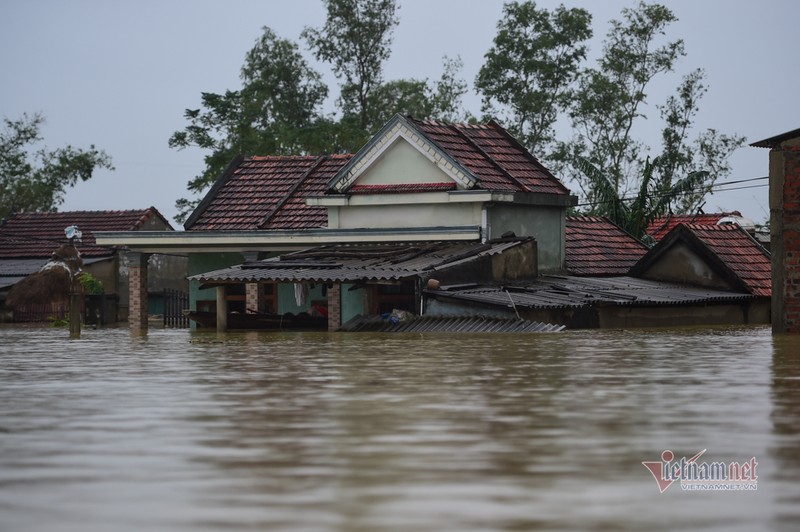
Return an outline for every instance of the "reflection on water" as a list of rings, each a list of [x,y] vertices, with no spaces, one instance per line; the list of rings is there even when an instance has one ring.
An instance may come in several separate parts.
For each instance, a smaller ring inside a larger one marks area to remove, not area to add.
[[[185,331],[157,331],[135,338],[126,330],[84,331],[83,339],[68,341],[61,330],[1,328],[0,345],[0,530],[527,530],[536,528],[605,529],[792,529],[800,515],[800,344],[792,337],[772,337],[766,328],[671,331],[597,331],[539,335],[354,335],[303,333],[191,334]],[[658,459],[665,448],[685,457],[707,448],[707,458],[727,462],[758,458],[758,492],[683,492],[678,485],[661,494],[642,461]]]

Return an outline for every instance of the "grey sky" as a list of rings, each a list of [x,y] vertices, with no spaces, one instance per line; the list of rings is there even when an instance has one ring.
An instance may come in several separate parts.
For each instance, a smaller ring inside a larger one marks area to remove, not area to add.
[[[183,109],[199,107],[200,93],[239,89],[239,70],[264,26],[269,26],[281,36],[297,41],[304,26],[321,26],[326,15],[321,0],[138,0],[134,2],[108,0],[0,0],[0,116],[15,119],[25,113],[42,112],[47,120],[42,132],[47,147],[96,145],[112,155],[117,171],[99,171],[91,180],[70,190],[60,210],[90,210],[156,207],[170,219],[175,215],[174,201],[186,194],[186,182],[201,171],[204,152],[194,149],[179,151],[166,147],[170,134],[184,127]],[[800,127],[800,100],[796,95],[800,82],[796,26],[800,16],[800,1],[677,0],[664,2],[680,19],[670,29],[669,37],[685,39],[687,53],[673,75],[662,78],[650,91],[649,121],[639,133],[653,148],[659,148],[656,105],[674,91],[682,75],[699,66],[706,70],[708,90],[696,121],[698,128],[745,135],[750,142]],[[393,54],[385,68],[385,78],[439,78],[443,56],[460,56],[464,63],[462,75],[471,85],[493,40],[503,1],[400,0],[400,24],[394,34]],[[705,210],[736,209],[758,222],[768,217],[767,187],[721,192],[708,198]],[[622,8],[635,6],[634,1],[564,2],[567,7],[585,7],[593,14],[595,35],[589,56],[597,57],[609,20],[618,17]],[[734,154],[731,181],[767,175],[768,150],[745,147]],[[317,63],[306,53],[312,65],[323,73],[335,96],[337,83],[326,64]],[[474,114],[481,112],[479,98],[471,92],[465,103]],[[540,1],[539,7],[553,8],[563,2]],[[569,137],[569,128],[561,127],[561,135]],[[764,185],[764,180],[742,185]],[[333,97],[327,107],[333,111]]]

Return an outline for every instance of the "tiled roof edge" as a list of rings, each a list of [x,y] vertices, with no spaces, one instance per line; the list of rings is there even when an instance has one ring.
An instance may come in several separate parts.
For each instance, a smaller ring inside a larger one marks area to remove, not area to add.
[[[569,195],[571,192],[548,168],[541,163],[538,158],[534,155],[501,125],[493,119],[488,122],[488,123],[506,138],[510,142],[519,149],[520,149],[525,156],[527,158],[537,166],[549,177],[553,179],[566,195]]]
[[[233,174],[235,170],[246,158],[241,153],[232,160],[201,201],[183,225],[186,230],[190,230],[200,217],[204,213],[219,191],[230,178]]]
[[[680,240],[687,244],[690,249],[707,261],[708,265],[733,286],[746,293],[752,294],[752,290],[740,276],[720,257],[714,252],[708,244],[704,241],[685,224],[679,223],[671,230],[652,248],[630,269],[629,274],[635,276],[641,273],[650,266],[662,255],[673,246],[676,241]]]

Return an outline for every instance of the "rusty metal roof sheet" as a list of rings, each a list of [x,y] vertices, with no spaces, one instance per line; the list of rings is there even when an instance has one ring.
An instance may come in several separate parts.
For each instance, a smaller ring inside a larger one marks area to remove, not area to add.
[[[369,282],[396,281],[475,260],[483,256],[497,254],[531,240],[530,238],[511,238],[484,243],[468,242],[444,242],[354,245],[344,244],[324,246],[265,260],[249,262],[236,266],[196,275],[188,278],[208,284],[267,282],[346,282],[365,281]]]
[[[749,294],[723,291],[654,281],[624,276],[620,277],[590,278],[567,276],[543,276],[533,282],[515,286],[471,286],[443,287],[439,290],[425,292],[434,297],[449,298],[496,306],[538,309],[557,309],[615,305],[628,306],[657,306],[746,301],[754,297]]]
[[[481,316],[419,316],[404,322],[395,323],[377,316],[357,316],[344,325],[341,330],[349,332],[372,332],[451,333],[517,333],[558,332],[564,330],[566,326],[533,321]]]

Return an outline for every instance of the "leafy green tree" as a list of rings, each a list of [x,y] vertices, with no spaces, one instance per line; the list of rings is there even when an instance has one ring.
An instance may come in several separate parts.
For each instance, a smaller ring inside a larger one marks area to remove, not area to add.
[[[554,126],[560,114],[567,109],[574,93],[573,86],[577,79],[587,51],[585,43],[592,35],[590,14],[584,9],[567,9],[562,5],[551,12],[544,8],[539,9],[533,1],[505,3],[502,17],[498,24],[493,47],[485,54],[485,62],[476,79],[475,86],[482,96],[484,113],[494,115],[507,124],[511,133],[535,154],[545,156],[555,136]]]
[[[640,3],[636,9],[625,8],[622,12],[622,20],[613,20],[603,48],[603,54],[596,69],[587,69],[582,78],[571,116],[576,135],[570,147],[572,161],[577,156],[584,157],[608,176],[617,189],[626,193],[629,179],[641,175],[645,150],[642,142],[634,137],[633,125],[642,115],[641,109],[647,102],[646,88],[656,75],[671,71],[676,60],[685,54],[682,39],[658,45],[657,39],[665,34],[665,28],[677,18],[665,6]],[[572,174],[590,201],[594,196],[590,181],[579,172]]]
[[[699,110],[699,101],[708,89],[703,85],[704,73],[700,68],[685,76],[675,95],[669,97],[664,105],[660,107],[661,115],[664,125],[662,132],[662,150],[656,170],[658,182],[657,189],[659,194],[664,194],[683,176],[689,175],[699,168],[705,169],[705,179],[690,190],[673,198],[669,208],[679,213],[686,213],[695,211],[711,191],[714,184],[719,177],[730,174],[731,170],[729,162],[731,154],[744,143],[745,138],[738,135],[726,135],[711,129],[701,132],[693,141],[689,138],[695,116]],[[666,214],[661,212],[656,215]]]
[[[237,91],[227,91],[223,94],[201,93],[201,109],[187,109],[184,114],[189,123],[182,131],[175,132],[169,140],[169,146],[178,149],[194,146],[211,151],[205,158],[205,170],[188,183],[188,190],[199,194],[212,184],[235,156],[241,153],[254,154],[291,154],[315,152],[324,137],[326,145],[331,144],[330,133],[331,126],[320,114],[319,110],[329,90],[321,80],[321,75],[309,66],[295,43],[279,37],[269,28],[265,27],[254,47],[247,53],[244,65],[241,70],[242,88]],[[175,219],[183,223],[199,201],[182,198],[175,203],[181,213]]]
[[[14,212],[26,211],[31,212],[54,212],[64,199],[65,190],[80,181],[87,181],[98,168],[114,169],[111,159],[104,151],[96,149],[92,144],[87,151],[68,146],[50,151],[44,148],[33,151],[34,145],[42,141],[40,129],[45,120],[41,114],[37,113],[31,116],[25,114],[18,120],[4,119],[5,130],[0,133],[0,218],[5,218]]]
[[[302,36],[314,52],[316,59],[331,63],[334,74],[342,81],[342,97],[356,102],[356,109],[361,129],[366,131],[370,123],[370,106],[372,93],[383,83],[383,64],[390,56],[393,29],[398,23],[396,12],[397,8],[395,0],[324,0],[327,8],[327,20],[321,29],[307,28],[303,31]]]
[[[411,115],[418,119],[437,119],[447,121],[465,120],[468,116],[463,110],[462,99],[467,90],[466,83],[457,76],[463,64],[460,59],[450,59],[446,57],[443,60],[443,72],[439,80],[432,82],[427,79],[404,79],[388,81],[373,89],[369,97],[367,126],[363,133],[363,142],[353,148],[357,149],[370,138],[368,137],[389,121],[394,114]],[[357,108],[356,94],[345,86],[340,99],[344,118],[355,116],[352,111]]]
[[[667,27],[677,19],[669,9],[661,5],[640,3],[634,9],[624,8],[621,20],[612,21],[597,68],[587,69],[581,78],[570,113],[575,135],[570,142],[561,144],[554,157],[560,174],[577,182],[590,206],[589,212],[600,215],[608,209],[608,191],[601,188],[596,177],[587,173],[586,162],[603,175],[619,198],[651,194],[659,200],[646,203],[649,215],[657,216],[671,209],[683,212],[696,207],[717,179],[730,171],[728,160],[731,153],[744,142],[742,137],[722,135],[713,130],[704,131],[694,141],[689,138],[704,90],[702,70],[694,71],[685,77],[675,96],[670,97],[660,109],[663,122],[661,154],[648,163],[647,154],[650,148],[633,134],[638,121],[646,119],[647,91],[652,80],[673,70],[676,61],[685,54],[683,42],[679,40],[663,42]]]
[[[652,221],[665,212],[674,198],[693,193],[708,179],[708,171],[695,171],[667,186],[659,182],[654,171],[664,163],[658,158],[652,161],[646,159],[642,168],[642,175],[635,195],[628,197],[621,194],[619,189],[606,173],[599,169],[586,159],[578,158],[576,162],[594,190],[595,201],[593,211],[597,215],[605,216],[638,239],[643,239],[645,230]]]

